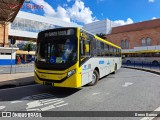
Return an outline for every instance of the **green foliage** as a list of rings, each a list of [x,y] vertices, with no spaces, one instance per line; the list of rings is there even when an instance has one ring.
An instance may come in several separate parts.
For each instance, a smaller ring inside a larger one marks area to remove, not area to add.
[[[104,39],[107,37],[105,37],[106,35],[102,33],[100,33],[98,34],[95,35],[101,38]]]
[[[34,44],[31,42],[29,42],[24,45],[24,50],[30,52],[28,51],[33,51],[34,49]]]

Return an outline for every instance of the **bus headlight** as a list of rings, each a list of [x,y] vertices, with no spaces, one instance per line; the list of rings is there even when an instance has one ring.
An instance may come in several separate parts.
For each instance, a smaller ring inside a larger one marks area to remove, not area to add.
[[[72,75],[76,73],[76,72],[75,68],[74,70],[69,71],[67,77],[70,77]]]

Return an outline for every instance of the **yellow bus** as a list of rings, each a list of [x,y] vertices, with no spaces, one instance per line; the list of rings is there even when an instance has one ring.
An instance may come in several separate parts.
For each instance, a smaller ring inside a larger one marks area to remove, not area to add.
[[[137,51],[123,52],[122,51],[123,63],[131,64],[132,63],[142,63],[142,62],[147,64],[148,62],[148,64],[152,63],[152,65],[156,65],[160,64],[160,50],[141,50]]]
[[[111,73],[115,73],[121,66],[122,62],[121,55],[121,47],[117,46],[112,43],[102,39],[80,28],[60,28],[56,29],[52,29],[40,32],[37,39],[37,46],[35,62],[35,82],[41,84],[62,87],[79,88],[87,84],[92,86],[96,84],[99,79]]]

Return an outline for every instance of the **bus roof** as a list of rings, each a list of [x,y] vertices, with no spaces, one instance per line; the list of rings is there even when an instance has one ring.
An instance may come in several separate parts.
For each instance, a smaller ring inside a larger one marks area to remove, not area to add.
[[[110,42],[99,37],[85,30],[81,28],[79,28],[86,32],[92,35],[97,39],[110,45],[117,48],[121,49],[122,48]]]
[[[96,39],[97,39],[110,45],[117,48],[121,49],[122,48],[110,42],[99,37],[95,35],[94,35]]]
[[[142,51],[137,51],[125,52],[122,51],[122,54],[132,54],[145,53],[153,53],[160,52],[160,50],[140,50]]]

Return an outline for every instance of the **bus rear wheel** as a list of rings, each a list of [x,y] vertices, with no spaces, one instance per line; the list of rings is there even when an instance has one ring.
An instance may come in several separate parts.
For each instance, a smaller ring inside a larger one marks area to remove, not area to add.
[[[128,59],[126,63],[128,64],[131,64],[131,61],[129,60]]]
[[[92,81],[87,85],[92,86],[96,85],[99,79],[99,75],[97,71],[95,70],[94,69],[92,76]]]
[[[153,60],[152,65],[156,65],[154,66],[158,65],[158,61],[154,61]]]
[[[116,63],[114,69],[113,74],[115,74],[117,70],[117,65]]]

